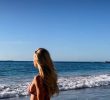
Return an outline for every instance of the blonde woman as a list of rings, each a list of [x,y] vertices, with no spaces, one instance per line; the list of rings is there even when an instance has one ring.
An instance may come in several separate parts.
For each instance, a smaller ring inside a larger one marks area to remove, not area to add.
[[[29,86],[28,89],[29,94],[30,92],[30,100],[50,100],[51,96],[55,95],[53,94],[58,94],[59,92],[58,86],[57,83],[57,76],[56,72],[54,68],[54,66],[49,53],[46,49],[42,48],[40,48],[36,50],[34,56],[34,65],[37,69],[38,67],[39,74],[36,76],[34,78],[32,82]]]

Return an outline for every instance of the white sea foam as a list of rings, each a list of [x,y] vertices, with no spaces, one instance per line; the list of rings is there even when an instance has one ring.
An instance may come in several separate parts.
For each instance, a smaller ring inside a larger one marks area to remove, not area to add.
[[[75,89],[80,89],[85,88],[98,87],[103,86],[110,85],[110,76],[108,75],[98,75],[96,76],[86,76],[72,77],[63,77],[58,80],[60,90],[64,90]]]
[[[61,90],[65,90],[78,89],[89,88],[94,87],[98,87],[103,86],[110,85],[110,75],[105,74],[105,75],[89,76],[83,76],[67,77],[59,77],[58,81],[59,89]],[[21,83],[11,84],[6,85],[8,84],[0,84],[0,99],[3,98],[8,98],[15,97],[26,96],[28,95],[27,88],[27,87],[30,82],[25,82]]]
[[[27,89],[28,83],[24,83],[26,84],[20,84],[12,85],[0,84],[0,99],[3,98],[8,98],[15,97],[24,96],[28,95]]]

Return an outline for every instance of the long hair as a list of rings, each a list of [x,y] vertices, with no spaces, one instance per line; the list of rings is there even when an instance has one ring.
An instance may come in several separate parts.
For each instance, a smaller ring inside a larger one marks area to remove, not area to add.
[[[36,52],[35,50],[35,53],[37,57],[37,61],[40,66],[39,71],[41,77],[44,81],[48,91],[50,97],[54,95],[54,94],[58,94],[59,93],[59,89],[57,83],[57,75],[56,71],[54,67],[54,65],[51,58],[49,53],[46,49],[42,48],[39,48],[39,50],[38,48]]]

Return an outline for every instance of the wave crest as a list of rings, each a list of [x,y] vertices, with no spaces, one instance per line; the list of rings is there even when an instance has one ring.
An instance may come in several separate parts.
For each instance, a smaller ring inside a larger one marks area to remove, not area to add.
[[[110,75],[98,75],[96,76],[85,76],[71,77],[61,77],[58,81],[59,86],[60,90],[65,90],[76,89],[89,88],[94,87],[98,87],[103,86],[110,85]]]

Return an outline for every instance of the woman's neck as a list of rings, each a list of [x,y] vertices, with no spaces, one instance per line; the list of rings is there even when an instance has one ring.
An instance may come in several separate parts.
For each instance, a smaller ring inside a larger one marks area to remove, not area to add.
[[[43,73],[42,67],[38,64],[39,75],[42,77],[44,76]]]

